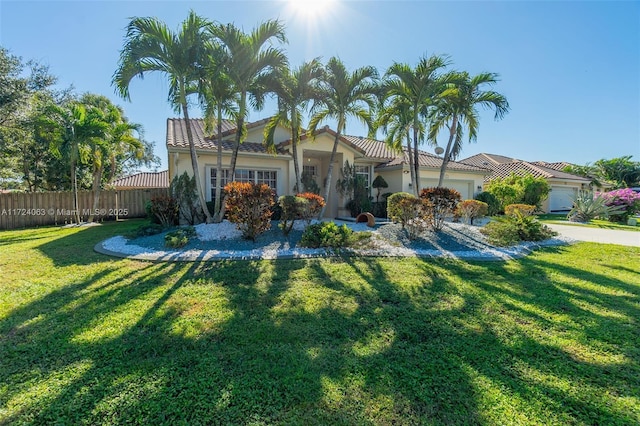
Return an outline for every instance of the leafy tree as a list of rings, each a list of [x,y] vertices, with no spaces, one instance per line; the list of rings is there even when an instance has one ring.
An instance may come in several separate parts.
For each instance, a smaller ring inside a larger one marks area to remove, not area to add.
[[[312,108],[312,115],[309,125],[309,131],[313,137],[320,123],[327,119],[332,118],[337,121],[336,135],[330,157],[328,170],[324,188],[323,198],[328,201],[330,193],[333,168],[339,140],[346,127],[346,121],[349,116],[353,116],[368,126],[369,130],[373,128],[371,110],[375,109],[376,94],[378,93],[377,80],[378,74],[375,68],[369,66],[360,68],[351,73],[346,68],[344,64],[340,59],[333,57],[327,63],[325,76],[319,88],[318,97]],[[326,204],[319,213],[319,217],[322,218],[326,209]]]
[[[168,100],[177,112],[181,111],[185,119],[187,138],[189,144],[192,167],[201,206],[207,222],[213,221],[206,206],[203,186],[201,181],[188,108],[188,97],[196,91],[199,74],[199,65],[203,60],[205,45],[208,36],[205,30],[211,23],[191,11],[182,24],[178,32],[171,31],[164,22],[152,17],[137,17],[132,19],[128,25],[123,48],[121,52],[118,68],[113,77],[113,82],[119,95],[128,100],[130,99],[129,88],[131,80],[137,76],[141,77],[150,72],[160,72],[169,79],[169,93]]]
[[[601,177],[606,181],[611,183],[617,188],[622,188],[640,185],[640,162],[631,161],[632,155],[609,159],[603,159],[599,160],[594,163],[597,175]]]
[[[422,57],[414,69],[407,64],[395,63],[386,71],[383,87],[384,98],[394,100],[391,105],[395,107],[401,119],[400,123],[405,123],[404,128],[408,138],[411,129],[413,140],[413,151],[410,155],[414,157],[410,161],[412,184],[415,195],[419,195],[419,146],[425,139],[423,120],[428,116],[428,111],[435,103],[437,96],[443,91],[445,80],[437,73],[449,64],[448,58],[444,56],[433,55],[428,58]]]
[[[512,172],[508,177],[493,179],[487,186],[487,191],[498,199],[500,203],[500,209],[503,210],[507,205],[514,204],[523,204],[534,205],[539,209],[543,201],[547,198],[550,191],[550,187],[546,179],[542,177],[535,177],[529,173],[521,176]],[[484,199],[482,201],[490,202]]]
[[[273,89],[278,99],[278,111],[268,122],[264,131],[264,141],[269,151],[275,152],[275,142],[274,138],[277,127],[281,124],[289,128],[291,132],[292,159],[294,164],[295,182],[296,188],[302,188],[302,184],[297,149],[302,129],[302,113],[310,101],[316,98],[316,83],[323,74],[322,66],[318,59],[303,63],[299,68],[292,71],[285,67],[276,73]]]
[[[479,124],[479,116],[476,106],[480,105],[486,108],[491,108],[495,110],[494,119],[499,120],[509,111],[509,105],[507,99],[497,92],[490,90],[482,90],[485,85],[493,86],[498,80],[498,75],[494,73],[482,73],[472,77],[466,72],[457,72],[446,75],[447,87],[441,94],[432,115],[432,120],[428,138],[435,142],[440,131],[446,128],[449,134],[448,141],[444,152],[439,179],[438,186],[442,187],[444,180],[445,172],[449,162],[456,159],[461,151],[465,129],[468,133],[468,139],[471,143],[476,140]]]

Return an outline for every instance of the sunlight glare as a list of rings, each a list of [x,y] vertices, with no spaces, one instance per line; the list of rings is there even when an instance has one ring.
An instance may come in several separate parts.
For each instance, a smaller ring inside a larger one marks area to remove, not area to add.
[[[334,3],[334,0],[289,0],[288,3],[290,8],[294,14],[307,17],[308,18],[318,17],[330,9],[332,3]]]

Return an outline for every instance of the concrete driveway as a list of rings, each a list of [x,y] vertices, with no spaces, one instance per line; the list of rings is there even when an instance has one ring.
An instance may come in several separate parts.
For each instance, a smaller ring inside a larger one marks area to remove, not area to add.
[[[584,241],[629,246],[640,247],[640,232],[621,230],[595,228],[578,225],[569,225],[547,224],[552,229],[557,232],[562,236],[574,239],[580,241]]]

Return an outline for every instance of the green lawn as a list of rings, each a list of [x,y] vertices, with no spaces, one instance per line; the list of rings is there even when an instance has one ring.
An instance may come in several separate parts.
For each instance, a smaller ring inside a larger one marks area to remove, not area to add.
[[[608,229],[614,229],[634,231],[640,232],[640,222],[635,226],[631,226],[624,224],[611,222],[606,220],[594,219],[587,223],[580,223],[570,222],[564,214],[544,214],[542,215],[538,215],[538,219],[544,223],[552,223],[564,225],[569,225],[586,227]]]
[[[518,261],[473,263],[450,260],[353,258],[282,261],[199,263],[150,263],[110,258],[91,251],[95,242],[134,228],[136,221],[82,229],[45,228],[0,233],[0,424],[363,424],[570,424],[627,425],[640,423],[640,249],[587,243],[541,250]]]

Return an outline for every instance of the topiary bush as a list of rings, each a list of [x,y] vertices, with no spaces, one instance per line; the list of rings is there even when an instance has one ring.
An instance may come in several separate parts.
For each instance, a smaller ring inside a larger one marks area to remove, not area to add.
[[[188,242],[191,237],[195,236],[196,233],[194,228],[192,226],[188,226],[170,232],[165,235],[165,246],[172,248],[180,248],[185,246]]]
[[[518,210],[522,215],[527,216],[532,216],[536,209],[536,205],[518,204],[512,204],[505,206],[504,212],[506,216],[514,216]]]
[[[271,188],[265,184],[259,184],[239,182],[231,182],[224,187],[227,195],[226,210],[229,221],[236,224],[237,228],[242,232],[243,238],[255,241],[256,237],[270,228],[272,211],[271,208],[274,203],[274,194]]]
[[[293,228],[295,221],[303,216],[308,208],[309,201],[307,199],[297,196],[289,195],[285,195],[278,198],[278,204],[280,207],[280,222],[278,226],[283,232],[286,237]]]
[[[501,205],[499,200],[490,192],[485,191],[476,195],[475,198],[477,200],[483,202],[487,204],[488,209],[487,216],[494,216],[500,213],[501,209]]]
[[[173,226],[178,224],[178,205],[176,199],[170,196],[158,196],[152,198],[145,208],[147,208],[147,212],[154,220],[165,228]]]
[[[318,215],[320,211],[325,204],[325,201],[323,197],[315,193],[312,192],[298,193],[296,196],[307,200],[306,208],[301,212],[301,218],[309,224],[312,218]]]
[[[458,203],[461,199],[460,193],[454,189],[441,187],[423,188],[419,197],[429,201],[431,205],[431,227],[436,231],[440,231],[444,224],[446,217],[453,214]]]
[[[337,248],[348,247],[352,241],[353,231],[346,225],[339,226],[332,222],[320,222],[322,223],[312,224],[306,228],[300,240],[300,245],[304,247],[317,248],[322,247]]]
[[[409,198],[416,198],[415,196],[409,193],[405,192],[398,192],[390,195],[387,199],[387,212],[389,219],[396,223],[401,223],[404,229],[406,223],[402,220],[404,213],[400,205],[402,199]]]
[[[488,211],[488,204],[484,202],[476,200],[466,200],[459,202],[456,208],[455,215],[459,217],[462,217],[465,223],[472,225],[474,219],[483,217],[487,215]]]

